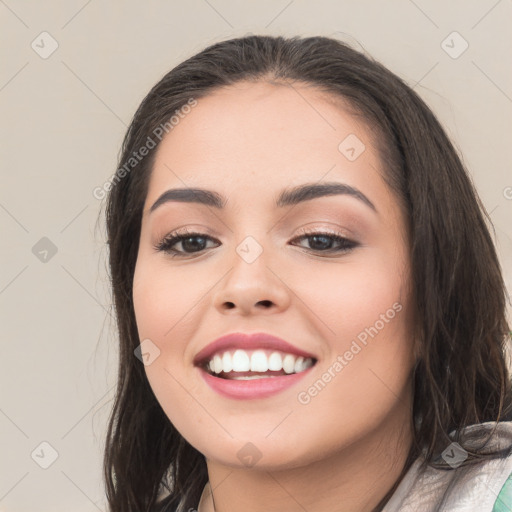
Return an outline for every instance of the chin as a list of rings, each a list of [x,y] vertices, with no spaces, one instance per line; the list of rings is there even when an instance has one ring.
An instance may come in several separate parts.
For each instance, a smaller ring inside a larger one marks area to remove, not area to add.
[[[216,444],[210,449],[204,446],[194,446],[205,456],[208,461],[235,469],[250,469],[266,471],[277,471],[304,466],[315,461],[315,457],[311,456],[315,450],[297,452],[300,441],[288,438],[286,445],[281,437],[273,440],[246,436],[227,440],[222,443]],[[302,446],[303,451],[306,446]]]

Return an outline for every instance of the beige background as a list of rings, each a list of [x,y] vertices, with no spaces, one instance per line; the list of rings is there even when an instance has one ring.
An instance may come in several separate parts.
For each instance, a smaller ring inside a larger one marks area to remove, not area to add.
[[[116,347],[109,316],[109,292],[105,272],[104,229],[95,225],[102,204],[91,193],[114,173],[120,144],[133,112],[152,85],[173,66],[215,41],[252,32],[289,35],[333,35],[361,47],[411,84],[437,114],[463,155],[495,227],[499,252],[508,287],[512,291],[512,187],[511,157],[512,139],[512,1],[494,0],[307,1],[292,0],[236,2],[229,0],[159,1],[28,1],[0,0],[1,66],[0,72],[1,148],[0,222],[2,229],[0,291],[2,354],[0,361],[0,512],[90,512],[105,510],[101,473],[102,442],[116,376]],[[59,47],[47,56],[54,43]]]

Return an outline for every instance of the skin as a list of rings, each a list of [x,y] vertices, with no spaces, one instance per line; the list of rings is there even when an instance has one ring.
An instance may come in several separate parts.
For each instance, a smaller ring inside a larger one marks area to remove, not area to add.
[[[149,338],[161,353],[145,370],[152,388],[166,415],[188,442],[205,455],[217,512],[248,511],[369,512],[396,483],[411,445],[412,368],[415,362],[409,257],[404,216],[397,199],[382,178],[384,172],[371,130],[363,122],[312,86],[241,82],[204,97],[166,136],[158,148],[144,208],[133,295],[139,339]],[[221,397],[206,384],[192,362],[195,354],[219,336],[236,332],[269,332],[318,356],[311,373],[296,385],[270,398],[243,401]],[[282,189],[309,182],[347,183],[363,192],[376,207],[377,213],[357,198],[345,195],[321,197],[281,209],[272,204]],[[228,198],[223,210],[192,203],[168,202],[149,214],[149,208],[165,190],[189,186],[213,190]],[[175,258],[153,247],[166,235],[181,227],[213,238],[194,252],[179,242],[173,248],[186,254]],[[352,342],[398,302],[402,308],[339,372],[333,372],[333,363],[350,348]],[[299,238],[303,227],[315,232],[336,232],[359,244],[350,251],[326,253],[312,238]],[[263,253],[249,265],[235,250],[250,235],[262,246]],[[352,162],[337,147],[351,133],[365,143],[365,150]],[[308,390],[330,367],[333,378],[306,404],[298,401],[298,394]],[[250,441],[261,456],[253,467],[247,467],[236,454]]]

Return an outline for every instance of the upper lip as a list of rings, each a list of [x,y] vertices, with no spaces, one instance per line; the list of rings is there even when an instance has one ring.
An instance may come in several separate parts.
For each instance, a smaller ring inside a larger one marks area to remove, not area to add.
[[[232,349],[252,350],[257,349],[272,349],[286,353],[294,354],[306,358],[316,359],[315,355],[301,349],[280,338],[267,333],[257,333],[247,334],[238,332],[228,334],[220,337],[206,346],[196,354],[193,361],[194,365],[198,366],[210,360],[214,354]]]

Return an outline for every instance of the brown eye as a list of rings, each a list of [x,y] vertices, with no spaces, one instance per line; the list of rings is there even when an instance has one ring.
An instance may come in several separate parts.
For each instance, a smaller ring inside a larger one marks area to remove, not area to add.
[[[358,246],[358,243],[348,239],[340,234],[324,232],[303,232],[303,234],[295,239],[293,240],[298,240],[309,239],[310,249],[315,252],[340,253],[348,252]],[[333,247],[333,245],[338,247]]]
[[[185,231],[180,233],[175,232],[170,234],[165,237],[155,246],[155,250],[165,252],[173,256],[184,256],[202,252],[206,247],[207,241],[214,241],[212,238],[202,233]],[[181,243],[182,250],[177,250],[173,247]]]

